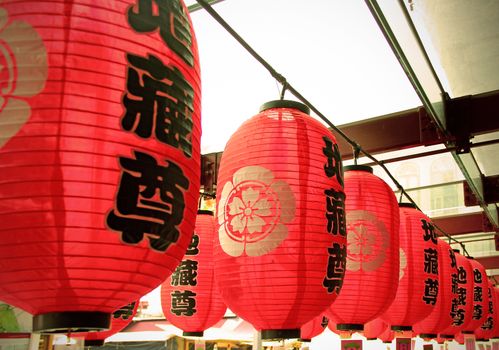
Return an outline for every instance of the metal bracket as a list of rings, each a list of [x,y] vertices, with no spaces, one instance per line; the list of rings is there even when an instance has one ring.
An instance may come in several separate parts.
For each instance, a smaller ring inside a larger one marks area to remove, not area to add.
[[[444,106],[447,126],[447,130],[450,134],[451,140],[453,138],[457,154],[470,153],[470,140],[471,138],[470,121],[473,117],[471,114],[471,96],[467,96],[451,99],[449,97],[446,93]]]

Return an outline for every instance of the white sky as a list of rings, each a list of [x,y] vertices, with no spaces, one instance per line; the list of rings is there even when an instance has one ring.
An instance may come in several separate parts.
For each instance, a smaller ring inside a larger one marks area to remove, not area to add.
[[[363,0],[226,0],[212,7],[278,72],[285,76],[288,82],[313,104],[336,125],[416,107],[421,103],[380,31]],[[202,154],[222,151],[231,134],[239,127],[242,122],[256,114],[262,103],[279,98],[280,86],[260,64],[248,53],[204,10],[198,10],[191,15],[199,46],[202,75]],[[285,98],[295,99],[288,91]],[[194,4],[196,0],[189,0],[186,5]]]

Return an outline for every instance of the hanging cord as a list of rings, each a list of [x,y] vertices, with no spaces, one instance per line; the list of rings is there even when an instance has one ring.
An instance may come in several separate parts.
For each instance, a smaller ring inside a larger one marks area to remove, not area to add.
[[[380,161],[368,152],[363,149],[358,143],[351,139],[341,130],[329,121],[329,119],[325,116],[288,82],[284,76],[279,73],[264,59],[221,17],[205,0],[196,0],[224,29],[231,34],[236,41],[242,46],[260,63],[267,69],[271,76],[284,86],[281,93],[281,100],[284,96],[285,91],[289,91],[299,100],[306,105],[333,130],[352,146],[357,157],[361,153],[381,167],[389,177],[403,196],[419,210],[422,211],[415,202],[390,172],[382,161]],[[447,234],[433,222],[433,226],[450,240],[461,245],[465,254],[470,256],[464,247],[464,244]]]

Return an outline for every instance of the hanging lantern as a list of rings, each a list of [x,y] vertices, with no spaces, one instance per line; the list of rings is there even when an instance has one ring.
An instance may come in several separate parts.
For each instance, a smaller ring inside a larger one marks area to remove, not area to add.
[[[388,327],[388,324],[380,318],[377,318],[373,320],[368,322],[364,325],[363,336],[368,340],[373,340],[377,339],[380,335],[384,333]]]
[[[222,319],[226,311],[226,307],[215,285],[214,276],[213,245],[216,230],[213,212],[199,209],[196,221],[195,231],[191,243],[182,261],[175,271],[161,286],[161,304],[165,318],[175,326],[183,330],[183,336],[195,336],[202,337],[204,330],[209,328]]]
[[[451,303],[453,308],[451,312],[453,319],[453,323],[446,329],[441,332],[441,336],[453,336],[462,331],[468,324],[471,321],[473,312],[473,292],[474,288],[473,275],[473,270],[469,259],[467,259],[459,253],[459,250],[455,249],[455,253],[457,268],[458,270],[456,275],[452,275],[452,286],[457,292]]]
[[[457,276],[457,267],[455,254],[450,245],[441,239],[437,239],[438,243],[438,273],[439,277],[438,292],[438,297],[435,306],[430,314],[422,320],[415,324],[413,327],[414,332],[424,339],[431,339],[436,338],[438,334],[448,328],[453,322],[452,299],[457,297],[457,289],[453,287],[453,276]]]
[[[377,337],[384,343],[392,343],[392,342],[395,338],[395,331],[392,330],[390,325],[387,325],[387,327],[385,331]]]
[[[310,342],[312,338],[316,337],[324,331],[328,324],[328,320],[326,316],[321,314],[302,326],[300,332],[300,340],[304,342]]]
[[[346,254],[346,236],[344,216],[344,199],[341,160],[337,144],[332,133],[320,123],[308,115],[308,108],[300,102],[282,101],[273,101],[263,105],[260,113],[247,121],[234,133],[227,144],[221,160],[217,188],[217,198],[219,231],[215,241],[215,271],[221,293],[227,305],[233,312],[253,325],[258,330],[262,330],[262,339],[279,338],[299,338],[301,326],[324,311],[336,297],[342,286]]]
[[[191,240],[196,212],[200,177],[200,77],[197,46],[187,9],[181,0],[166,1],[153,7],[150,1],[105,1],[96,6],[94,2],[50,1],[23,2],[6,0],[0,9],[1,77],[3,104],[0,111],[1,128],[0,135],[0,299],[33,314],[33,332],[71,332],[108,329],[112,312],[156,288],[177,267]]]
[[[478,339],[489,339],[498,337],[499,323],[498,306],[499,298],[499,289],[495,288],[493,283],[490,279],[486,279],[487,285],[487,291],[488,301],[484,310],[486,314],[484,322],[474,331],[475,337]]]
[[[347,236],[348,240],[347,268],[341,294],[326,312],[329,319],[336,323],[339,330],[359,331],[363,330],[363,325],[379,316],[391,303],[395,295],[398,283],[399,269],[399,242],[398,238],[399,220],[399,212],[396,198],[393,192],[385,182],[373,174],[371,167],[359,165],[345,167],[345,181]]]
[[[421,212],[411,203],[400,203],[400,232],[399,230],[401,263],[398,290],[395,298],[390,306],[384,313],[381,318],[391,325],[392,329],[398,331],[412,331],[412,327],[416,322],[420,321],[430,314],[436,303],[439,289],[438,272],[438,266],[439,262],[436,232],[428,217]]]
[[[108,331],[97,332],[79,333],[78,336],[84,336],[84,346],[103,346],[105,339],[119,332],[127,326],[132,322],[133,318],[136,314],[139,303],[140,302],[136,301],[125,306],[113,312],[111,320],[111,325]]]
[[[473,289],[472,300],[473,308],[471,320],[462,330],[461,332],[465,334],[471,334],[484,323],[487,317],[487,311],[489,299],[488,286],[488,280],[485,268],[477,261],[471,257],[467,257],[471,265],[472,271],[472,275],[469,279],[473,279]]]

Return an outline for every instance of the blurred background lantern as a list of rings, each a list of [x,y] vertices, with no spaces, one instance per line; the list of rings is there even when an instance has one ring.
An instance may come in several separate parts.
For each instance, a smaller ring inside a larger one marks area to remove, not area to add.
[[[183,329],[183,336],[195,336],[202,337],[204,331],[222,319],[226,311],[226,307],[216,287],[214,277],[213,244],[216,230],[213,212],[199,209],[196,221],[195,231],[191,243],[182,261],[175,271],[161,286],[161,303],[164,315],[168,321],[178,328]]]
[[[372,168],[367,166],[353,165],[345,168],[346,219],[347,227],[348,251],[345,277],[341,294],[326,312],[326,316],[337,325],[338,330],[358,331],[363,329],[363,325],[379,316],[391,303],[397,291],[399,271],[399,241],[398,237],[399,223],[399,211],[396,198],[390,187],[378,177],[372,174]]]
[[[154,9],[132,0],[103,3],[38,1],[28,3],[8,0],[2,2],[0,13],[1,60],[3,68],[0,82],[5,103],[1,108],[0,154],[0,299],[34,314],[33,330],[46,332],[102,330],[109,327],[111,313],[156,288],[176,268],[191,240],[199,195],[200,167],[200,79],[197,45],[187,9],[181,0],[169,1]]]
[[[438,279],[439,283],[438,297],[435,306],[429,315],[422,320],[416,323],[413,327],[414,333],[425,339],[431,339],[436,338],[438,334],[448,328],[453,323],[452,308],[452,299],[457,297],[457,290],[452,288],[453,276],[457,276],[457,267],[455,254],[450,245],[441,239],[437,239],[438,243],[438,269],[439,275]]]
[[[398,288],[394,300],[381,317],[390,324],[393,330],[406,331],[411,331],[414,324],[429,315],[436,304],[439,290],[438,266],[439,262],[436,232],[428,217],[420,211],[411,203],[400,203],[400,226],[399,231],[401,264]]]
[[[300,340],[304,342],[310,342],[312,338],[322,333],[328,324],[328,320],[326,316],[321,314],[310,321],[306,323],[301,327],[300,334]]]
[[[391,343],[395,338],[395,331],[392,330],[390,325],[387,324],[387,327],[384,332],[383,332],[377,337],[384,343]]]
[[[499,326],[498,299],[499,294],[499,290],[494,286],[493,281],[486,279],[487,285],[486,291],[489,298],[486,306],[484,310],[486,316],[483,323],[477,328],[476,328],[474,332],[476,339],[490,339],[498,337]]]
[[[364,328],[363,333],[364,337],[368,340],[372,340],[376,339],[388,328],[388,324],[383,320],[381,318],[377,318],[364,324]]]
[[[90,332],[82,334],[80,332],[77,336],[84,336],[84,346],[103,346],[105,339],[121,331],[132,322],[134,317],[136,314],[139,303],[139,301],[136,301],[125,306],[113,312],[111,320],[111,326],[108,331],[96,332]]]
[[[485,322],[488,313],[487,311],[489,303],[489,295],[488,291],[489,283],[485,268],[477,261],[471,257],[467,257],[471,265],[472,270],[473,288],[472,300],[473,308],[471,320],[462,330],[462,333],[467,334],[471,334]]]
[[[337,296],[342,286],[346,255],[346,242],[344,200],[341,159],[334,136],[326,127],[308,115],[308,107],[298,102],[281,100],[264,104],[257,115],[246,121],[232,136],[227,144],[221,160],[217,188],[217,210],[219,229],[215,244],[215,269],[219,287],[226,304],[233,312],[253,325],[258,330],[262,330],[262,339],[279,338],[299,338],[301,326],[323,312]]]
[[[452,287],[457,292],[451,302],[452,306],[451,314],[453,318],[451,326],[441,332],[441,337],[454,336],[466,327],[469,322],[471,321],[473,312],[473,291],[474,287],[473,276],[473,270],[469,259],[460,254],[458,249],[454,249],[457,267],[457,274],[452,276]]]

